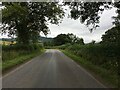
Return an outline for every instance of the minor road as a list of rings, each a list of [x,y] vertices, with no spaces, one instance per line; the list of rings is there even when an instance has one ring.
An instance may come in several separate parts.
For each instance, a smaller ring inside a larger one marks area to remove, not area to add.
[[[34,58],[28,62],[24,64],[12,71],[8,73],[2,78],[3,82],[2,84],[3,88],[104,88],[106,87],[97,80],[89,73],[83,68],[71,59],[62,53],[61,51],[53,49],[47,49],[45,53],[39,56]]]

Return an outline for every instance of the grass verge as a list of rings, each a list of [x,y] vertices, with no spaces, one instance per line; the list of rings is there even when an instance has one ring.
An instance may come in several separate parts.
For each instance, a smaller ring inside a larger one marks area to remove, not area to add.
[[[43,53],[45,50],[40,51],[42,52],[37,51],[39,52],[34,52],[30,54],[26,55],[23,55],[14,59],[5,61],[2,63],[2,72],[6,72],[5,71],[12,68],[13,67],[23,63],[31,59],[32,58],[37,56]]]
[[[64,54],[71,58],[79,64],[85,68],[94,76],[98,79],[108,87],[113,88],[118,88],[119,84],[118,86],[118,77],[119,79],[118,75],[113,74],[109,72],[109,71],[105,69],[92,64],[90,61],[88,61],[81,57],[77,56],[66,50],[61,50]]]

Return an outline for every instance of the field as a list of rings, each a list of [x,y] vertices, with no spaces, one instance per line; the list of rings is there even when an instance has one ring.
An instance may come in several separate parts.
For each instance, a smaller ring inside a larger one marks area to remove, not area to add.
[[[0,41],[0,45],[5,45],[16,44],[15,40],[13,43],[10,41]]]

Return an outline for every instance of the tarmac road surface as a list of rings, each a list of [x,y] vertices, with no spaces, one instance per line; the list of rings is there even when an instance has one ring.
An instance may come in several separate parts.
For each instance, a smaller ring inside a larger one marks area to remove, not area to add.
[[[20,66],[3,76],[2,81],[3,81],[2,84],[3,88],[107,88],[97,80],[89,73],[86,70],[71,59],[65,55],[60,51],[55,49],[47,49],[45,53],[41,55],[36,57],[24,64]]]

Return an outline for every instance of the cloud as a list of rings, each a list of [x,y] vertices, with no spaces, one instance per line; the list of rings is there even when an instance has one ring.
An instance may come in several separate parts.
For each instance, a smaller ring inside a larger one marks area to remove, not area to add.
[[[115,13],[116,9],[117,8],[113,8],[110,10],[105,10],[102,14],[101,16],[99,25],[100,27],[95,30],[91,33],[90,32],[88,28],[83,24],[80,23],[80,20],[74,20],[67,17],[68,13],[68,11],[66,11],[67,15],[66,13],[65,19],[64,17],[62,24],[61,22],[59,25],[60,26],[51,24],[48,25],[50,29],[50,33],[46,36],[49,37],[55,37],[59,34],[64,33],[62,34],[72,33],[79,37],[82,37],[84,39],[85,43],[92,42],[90,41],[94,40],[98,42],[102,40],[101,39],[102,36],[105,32],[106,31],[112,27],[113,27],[113,23],[112,25],[113,19],[110,17],[118,15]],[[7,35],[2,35],[4,36],[0,36],[0,38],[6,37],[7,39]],[[42,34],[41,32],[41,36],[44,36],[43,32]],[[66,7],[67,9],[69,8],[67,7]]]
[[[112,10],[105,10],[102,14],[100,20],[100,24],[99,22],[100,27],[95,30],[91,33],[90,32],[88,28],[83,24],[81,24],[79,20],[74,20],[69,18],[68,19],[66,14],[66,17],[62,20],[64,21],[60,24],[58,25],[60,26],[50,24],[49,26],[51,33],[47,35],[49,36],[47,37],[55,37],[59,34],[64,33],[62,34],[72,33],[79,37],[82,37],[84,39],[85,43],[92,42],[90,41],[94,40],[98,42],[102,40],[101,39],[102,36],[105,32],[106,31],[112,27],[113,27],[112,21],[113,22],[112,16],[116,16],[115,10],[117,9],[115,8],[110,9]]]

